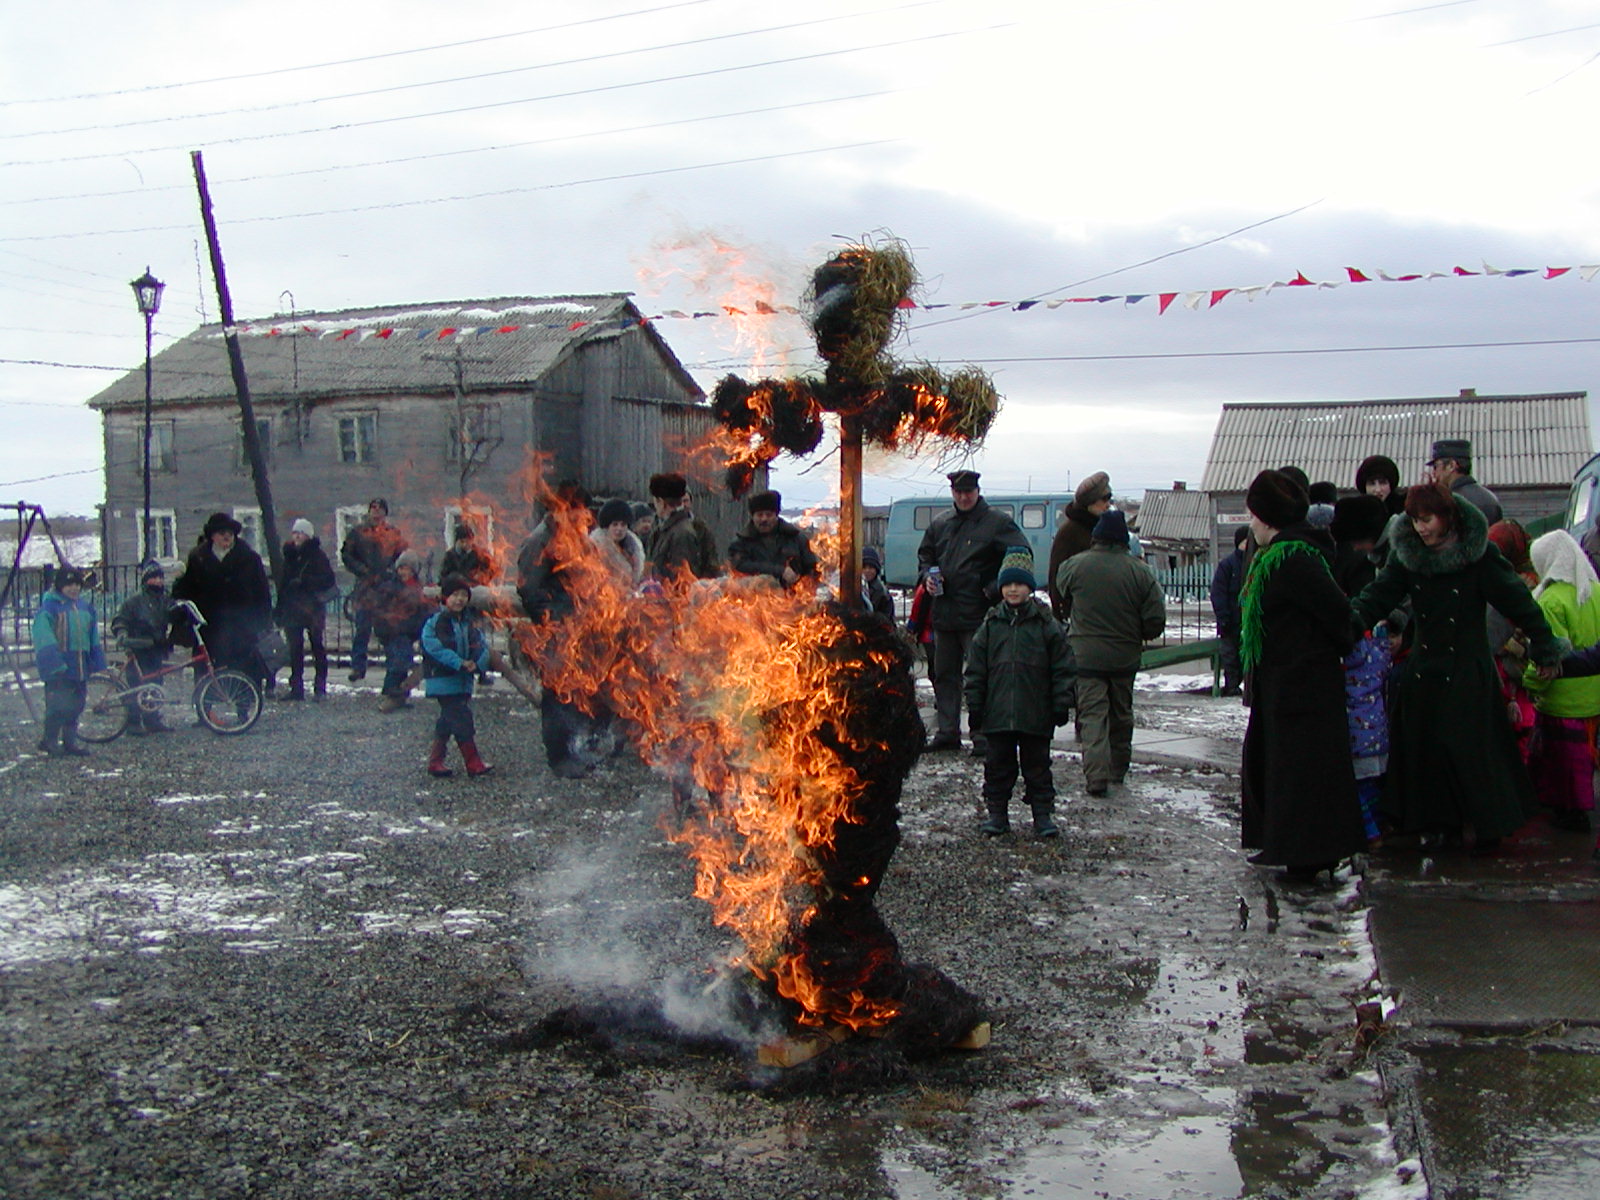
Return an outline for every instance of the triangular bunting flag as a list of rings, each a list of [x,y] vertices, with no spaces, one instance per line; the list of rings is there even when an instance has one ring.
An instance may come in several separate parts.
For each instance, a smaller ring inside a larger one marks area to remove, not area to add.
[[[1370,282],[1372,279],[1356,268],[1345,268],[1350,282],[1355,283]]]
[[[1177,293],[1161,293],[1159,296],[1159,303],[1158,314],[1164,314],[1170,305],[1176,297]]]
[[[1567,273],[1572,269],[1568,267],[1556,268],[1551,267],[1545,269],[1544,278],[1548,279],[1552,279]]]
[[[1236,289],[1228,288],[1213,290],[1210,294],[1210,300],[1207,308],[1215,308],[1229,293]]]

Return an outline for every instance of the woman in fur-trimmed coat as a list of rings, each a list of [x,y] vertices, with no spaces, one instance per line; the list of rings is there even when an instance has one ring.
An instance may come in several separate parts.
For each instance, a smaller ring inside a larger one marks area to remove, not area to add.
[[[1410,652],[1396,665],[1387,783],[1381,808],[1399,830],[1446,839],[1470,838],[1477,850],[1489,850],[1524,823],[1536,808],[1533,790],[1505,714],[1486,630],[1486,610],[1493,606],[1530,638],[1530,658],[1539,665],[1554,665],[1559,659],[1558,644],[1529,590],[1488,537],[1488,524],[1480,509],[1431,483],[1409,488],[1404,514],[1392,518],[1386,533],[1392,552],[1380,575],[1351,602],[1358,624],[1368,628],[1409,597],[1414,615],[1407,632]]]

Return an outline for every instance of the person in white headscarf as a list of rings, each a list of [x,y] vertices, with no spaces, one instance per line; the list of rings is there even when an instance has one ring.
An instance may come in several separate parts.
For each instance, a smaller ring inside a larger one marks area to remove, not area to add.
[[[1540,802],[1549,809],[1551,826],[1566,830],[1589,832],[1594,805],[1595,735],[1600,722],[1600,676],[1545,678],[1546,673],[1530,667],[1524,680],[1539,710],[1528,764]],[[1576,651],[1600,642],[1600,579],[1577,541],[1566,531],[1556,530],[1533,541],[1530,556],[1539,581],[1533,594],[1554,634],[1568,640]]]

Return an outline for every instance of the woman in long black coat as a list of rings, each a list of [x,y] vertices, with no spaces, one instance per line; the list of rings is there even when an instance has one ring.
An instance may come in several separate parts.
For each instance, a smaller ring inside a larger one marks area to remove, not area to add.
[[[1242,767],[1242,845],[1259,851],[1251,862],[1285,866],[1292,877],[1311,877],[1366,848],[1350,748],[1345,699],[1343,658],[1353,643],[1348,601],[1329,571],[1334,547],[1326,532],[1305,525],[1308,497],[1290,477],[1272,469],[1259,474],[1246,496],[1257,546],[1241,594],[1240,650],[1252,697]]]
[[[1397,664],[1390,715],[1390,757],[1382,810],[1399,830],[1450,839],[1470,839],[1476,849],[1487,850],[1521,826],[1536,810],[1534,793],[1506,715],[1486,631],[1486,611],[1491,605],[1530,639],[1530,658],[1541,667],[1557,663],[1560,650],[1532,593],[1488,537],[1488,524],[1481,510],[1435,484],[1409,488],[1404,515],[1392,518],[1386,534],[1392,551],[1382,572],[1352,602],[1358,622],[1367,628],[1409,596],[1412,606],[1409,654]]]
[[[193,600],[207,621],[203,635],[217,667],[233,667],[250,675],[264,686],[267,676],[257,645],[259,638],[271,625],[271,592],[267,574],[259,555],[239,537],[243,526],[228,514],[219,512],[208,517],[199,542],[187,557],[184,572],[173,587],[173,598]]]

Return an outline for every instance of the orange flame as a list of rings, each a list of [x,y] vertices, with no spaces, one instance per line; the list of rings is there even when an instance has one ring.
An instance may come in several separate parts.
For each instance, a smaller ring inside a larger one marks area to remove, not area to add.
[[[841,879],[828,867],[842,830],[869,822],[862,803],[871,783],[851,767],[851,759],[891,749],[843,720],[855,689],[874,687],[873,674],[895,669],[892,653],[855,653],[849,624],[835,611],[821,607],[805,585],[786,591],[766,579],[670,580],[657,596],[639,597],[612,571],[577,519],[552,520],[549,552],[576,607],[564,620],[528,625],[517,634],[549,690],[580,707],[606,706],[625,722],[646,760],[666,773],[682,799],[702,791],[706,798],[668,821],[667,836],[688,848],[695,863],[695,895],[711,904],[714,921],[736,933],[746,947],[741,962],[801,1008],[801,1021],[861,1028],[885,1024],[899,1012],[899,1003],[817,969],[800,937],[821,904],[871,897],[879,881],[869,869]],[[884,955],[897,952],[888,932]]]

